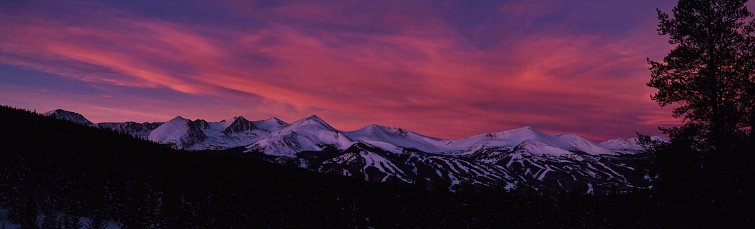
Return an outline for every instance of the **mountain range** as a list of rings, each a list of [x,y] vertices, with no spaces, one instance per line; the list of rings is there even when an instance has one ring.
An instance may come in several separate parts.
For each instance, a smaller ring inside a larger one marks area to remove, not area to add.
[[[449,140],[422,135],[402,128],[370,125],[358,130],[348,132],[337,130],[315,115],[289,123],[273,118],[253,122],[240,116],[217,122],[209,122],[201,119],[191,120],[178,116],[166,122],[154,122],[92,123],[82,115],[74,112],[57,109],[44,115],[93,127],[110,129],[140,138],[167,145],[178,149],[233,153],[245,156],[326,173],[332,173],[379,182],[398,182],[418,184],[431,188],[455,190],[480,186],[509,189],[522,187],[540,190],[585,192],[589,193],[640,188],[651,188],[652,177],[638,162],[646,159],[645,149],[635,138],[627,139],[622,138],[596,143],[575,134],[546,134],[529,126],[501,132],[483,134],[461,139]],[[656,141],[669,141],[663,137],[652,137]]]

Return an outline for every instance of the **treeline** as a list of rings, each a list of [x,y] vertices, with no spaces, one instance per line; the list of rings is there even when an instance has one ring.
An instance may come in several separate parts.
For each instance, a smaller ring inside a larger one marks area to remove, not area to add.
[[[664,144],[655,144],[650,151],[654,157],[649,167],[657,177],[654,187],[654,193],[657,197],[662,208],[662,216],[669,221],[678,222],[682,225],[690,225],[706,228],[755,228],[755,156],[751,142],[748,138],[751,133],[742,131],[730,135],[726,147],[718,148],[702,147],[698,145],[707,140],[698,138],[693,134],[681,132],[680,129],[673,129],[671,142]],[[646,142],[650,137],[644,136]]]
[[[328,228],[355,227],[395,228],[418,227],[422,228],[579,227],[661,227],[682,225],[683,221],[670,221],[657,196],[649,191],[588,195],[568,192],[553,196],[522,188],[507,192],[503,189],[486,189],[473,186],[465,187],[462,193],[429,191],[419,186],[367,182],[346,177],[318,173],[279,165],[235,155],[182,151],[114,132],[76,124],[9,107],[0,107],[0,207],[10,211],[7,217],[26,228],[78,228],[83,227],[98,228],[104,220],[119,222],[125,228],[261,228],[324,227]],[[83,216],[93,218],[93,225],[82,225],[77,219]],[[59,218],[52,212],[62,212]]]

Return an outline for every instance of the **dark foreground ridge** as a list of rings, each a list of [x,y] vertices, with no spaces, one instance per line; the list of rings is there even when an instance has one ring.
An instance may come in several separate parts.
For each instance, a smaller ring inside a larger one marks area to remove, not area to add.
[[[564,194],[553,196],[519,187],[507,192],[500,189],[470,186],[453,193],[428,190],[419,186],[396,183],[373,183],[347,177],[319,173],[229,154],[207,153],[178,150],[116,132],[59,120],[23,110],[2,106],[0,110],[0,174],[0,207],[9,210],[8,214],[0,216],[30,229],[49,222],[77,225],[70,219],[85,216],[97,221],[108,220],[119,222],[125,228],[354,228],[374,227],[379,228],[421,228],[584,227],[651,227],[680,226],[648,191],[629,193],[609,193],[597,195]],[[44,217],[38,222],[37,216],[53,215],[49,212],[63,212],[61,217]]]

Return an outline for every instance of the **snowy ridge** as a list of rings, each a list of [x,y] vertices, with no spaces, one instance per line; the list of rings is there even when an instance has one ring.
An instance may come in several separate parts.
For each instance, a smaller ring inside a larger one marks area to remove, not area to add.
[[[285,122],[284,122],[279,119],[275,117],[268,119],[265,120],[255,121],[252,122],[257,128],[266,130],[269,132],[273,132],[271,131],[276,130],[281,126],[289,124]]]
[[[583,152],[592,155],[598,155],[602,154],[611,155],[617,154],[612,149],[602,146],[575,134],[546,134],[528,126],[522,128],[501,132],[484,134],[456,140],[446,140],[422,135],[399,128],[379,126],[373,124],[358,130],[344,133],[353,139],[374,145],[390,151],[392,147],[409,148],[432,153],[453,153],[461,155],[488,148],[494,148],[499,149],[503,148],[511,150],[518,146],[529,153],[555,155],[573,154],[574,151]]]
[[[628,138],[630,139],[621,138],[615,139],[609,140],[599,143],[600,146],[619,152],[624,153],[632,153],[641,152],[646,149],[638,143],[638,138]],[[652,136],[651,139],[652,141],[669,142],[669,139],[664,137],[658,136]]]
[[[231,135],[235,133],[239,133],[247,131],[251,131],[258,128],[250,121],[241,116],[238,116],[233,118],[229,125],[221,132],[226,135]]]
[[[426,136],[400,128],[383,126],[372,124],[355,131],[343,132],[334,128],[317,116],[313,115],[289,124],[274,117],[266,120],[250,121],[241,116],[217,122],[209,122],[200,119],[193,121],[179,116],[165,123],[136,123],[132,122],[116,123],[100,123],[95,126],[129,133],[135,136],[166,144],[174,144],[177,148],[193,150],[216,149],[224,149],[247,145],[251,149],[267,149],[271,155],[283,154],[291,156],[298,151],[322,149],[321,145],[332,145],[339,149],[347,148],[356,142],[362,142],[392,152],[400,153],[407,149],[411,149],[431,153],[463,155],[486,149],[494,149],[519,150],[530,154],[559,156],[580,152],[592,155],[614,155],[621,153],[639,152],[645,149],[637,143],[637,138],[609,140],[598,144],[575,134],[546,134],[528,126],[517,129],[493,133],[488,133],[456,140],[447,140]],[[88,125],[95,125],[78,113],[58,109],[43,114],[65,120]],[[653,140],[667,141],[666,138],[655,136]]]
[[[201,129],[210,125],[202,120],[192,121],[179,116],[178,116],[161,125],[150,133],[148,137],[148,140],[164,144],[170,144],[177,148],[190,148],[199,142],[204,141],[207,137]]]
[[[571,147],[573,149],[579,150],[592,155],[597,155],[604,154],[613,155],[617,154],[610,149],[603,147],[585,138],[575,134],[557,134],[553,136],[559,140],[563,143],[565,143],[567,147]]]
[[[531,127],[527,126],[517,129],[494,133],[488,133],[467,138],[450,141],[447,145],[451,147],[445,152],[458,152],[462,154],[467,154],[476,151],[488,148],[492,148],[512,150],[518,148],[532,154],[543,155],[559,155],[570,154],[571,144],[562,141],[551,135],[538,131]]]
[[[78,113],[73,112],[60,109],[55,109],[57,110],[50,111],[42,114],[42,115],[47,116],[53,117],[57,119],[64,120],[80,124],[89,126],[93,126],[94,124],[82,115]]]
[[[527,186],[538,189],[592,192],[617,188],[648,188],[650,184],[646,170],[635,165],[637,160],[643,160],[645,148],[637,143],[637,139],[614,139],[597,144],[576,134],[546,134],[529,126],[501,132],[483,134],[455,140],[447,140],[423,135],[400,128],[372,124],[355,131],[345,132],[335,129],[319,117],[312,115],[288,124],[276,118],[252,121],[240,116],[217,122],[208,122],[202,119],[190,120],[179,116],[164,123],[101,123],[96,125],[101,128],[109,128],[180,149],[193,150],[224,150],[240,147],[246,156],[321,172],[362,178],[369,181],[417,183],[436,188],[461,189],[470,185],[494,187],[509,189],[520,186]],[[61,119],[87,124],[86,118],[78,114],[61,110],[45,113]],[[652,137],[654,141],[669,141],[662,137]]]
[[[260,151],[266,154],[271,155],[291,157],[296,157],[296,153],[303,151],[317,151],[321,150],[326,146],[331,146],[342,150],[348,148],[355,142],[341,132],[337,130],[318,117],[313,115],[299,120],[290,124],[280,126],[277,131],[271,133],[264,138],[248,146],[248,151]]]
[[[442,139],[421,135],[401,128],[380,126],[375,124],[372,124],[358,130],[343,133],[352,139],[375,145],[376,146],[389,150],[399,147],[404,148],[412,148],[427,152],[440,152],[444,151],[443,146],[447,141]]]
[[[269,135],[269,131],[257,127],[254,122],[248,120],[241,116],[237,116],[230,120],[224,120],[217,122],[209,122],[199,119],[192,121],[179,116],[165,123],[150,133],[148,139],[159,143],[172,145],[174,148],[192,150],[221,150],[236,147],[249,145]]]
[[[127,133],[135,137],[142,139],[146,139],[151,132],[158,127],[164,123],[162,122],[146,122],[142,123],[130,122],[124,122],[120,123],[112,122],[107,122],[103,123],[97,123],[96,126],[102,129],[109,129],[124,133]]]

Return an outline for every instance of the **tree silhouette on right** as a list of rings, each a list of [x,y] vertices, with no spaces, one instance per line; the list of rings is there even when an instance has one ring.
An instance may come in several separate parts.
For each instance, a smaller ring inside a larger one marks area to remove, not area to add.
[[[745,6],[746,0],[679,0],[671,16],[657,9],[659,24],[657,31],[661,35],[670,37],[668,42],[676,46],[659,62],[648,59],[652,78],[647,85],[659,90],[650,97],[662,107],[673,105],[673,117],[685,119],[680,127],[660,128],[671,137],[671,146],[655,153],[663,168],[659,168],[662,182],[661,189],[669,199],[678,198],[675,203],[694,204],[708,209],[706,213],[719,212],[713,219],[733,217],[732,226],[754,225],[749,221],[755,220],[752,208],[741,212],[733,210],[755,202],[753,196],[753,162],[755,139],[752,134],[752,127],[755,122],[755,78],[755,21],[752,13]]]
[[[660,63],[649,59],[652,80],[646,85],[660,90],[650,97],[661,106],[678,105],[673,111],[673,116],[685,118],[685,124],[681,128],[692,128],[705,140],[698,145],[701,149],[725,150],[730,144],[729,140],[735,132],[750,126],[750,115],[753,108],[752,94],[754,65],[753,40],[755,21],[752,20],[753,15],[745,6],[746,0],[680,0],[673,10],[673,18],[658,9],[659,35],[669,35],[669,43],[677,45]]]

